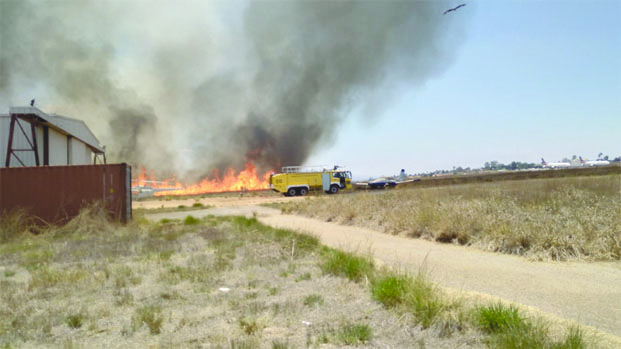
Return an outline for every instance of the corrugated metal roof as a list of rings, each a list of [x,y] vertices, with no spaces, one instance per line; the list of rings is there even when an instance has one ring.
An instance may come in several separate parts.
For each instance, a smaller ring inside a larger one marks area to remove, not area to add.
[[[44,120],[59,131],[72,136],[80,140],[99,152],[104,152],[104,149],[98,140],[84,122],[84,121],[71,118],[56,114],[47,114],[35,107],[10,107],[9,112],[10,114],[35,115]]]

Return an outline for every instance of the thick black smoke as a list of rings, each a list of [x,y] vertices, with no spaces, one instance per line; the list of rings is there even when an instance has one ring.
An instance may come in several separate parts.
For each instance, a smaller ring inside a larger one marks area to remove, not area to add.
[[[454,50],[445,40],[459,29],[456,17],[441,16],[448,2],[406,1],[281,1],[217,3],[187,0],[177,5],[167,1],[139,2],[105,2],[83,1],[41,2],[0,0],[0,106],[21,105],[36,97],[42,109],[84,119],[110,151],[109,159],[139,164],[158,170],[171,170],[182,175],[201,176],[229,167],[240,169],[247,160],[253,160],[262,170],[301,164],[322,145],[331,144],[352,107],[373,111],[381,110],[398,84],[420,85],[446,67]]]

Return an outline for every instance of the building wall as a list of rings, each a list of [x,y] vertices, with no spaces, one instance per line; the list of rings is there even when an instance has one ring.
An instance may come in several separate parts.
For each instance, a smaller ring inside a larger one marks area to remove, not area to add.
[[[73,138],[49,128],[48,130],[49,152],[49,166],[62,165],[83,165],[92,164],[92,152],[88,146],[78,139]],[[7,149],[10,130],[10,116],[6,115],[0,115],[0,167],[5,167]],[[30,144],[17,125],[14,132],[13,149],[21,149],[30,148]],[[37,138],[37,145],[40,165],[44,164],[44,141],[43,136],[44,132],[42,126],[37,126],[35,130]],[[36,166],[34,152],[18,152],[18,156],[26,166]],[[20,120],[23,127],[30,139],[30,123]],[[22,167],[14,157],[11,160],[11,167]]]
[[[69,164],[74,165],[83,165],[92,163],[92,153],[89,147],[82,142],[72,137],[69,142],[69,146],[70,150],[69,151],[70,155]]]
[[[49,128],[48,134],[49,142],[49,166],[60,165],[67,165],[68,163],[67,139],[66,135],[61,134]]]
[[[8,143],[8,131],[10,124],[10,118],[5,115],[0,115],[0,167],[4,167],[6,159],[6,147]]]

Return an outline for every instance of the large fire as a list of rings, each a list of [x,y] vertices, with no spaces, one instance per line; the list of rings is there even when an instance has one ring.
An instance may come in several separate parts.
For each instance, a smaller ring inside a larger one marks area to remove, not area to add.
[[[230,167],[221,177],[216,169],[213,175],[213,179],[203,179],[198,184],[185,185],[174,178],[161,181],[155,181],[156,175],[152,170],[148,175],[146,169],[142,168],[136,179],[132,180],[132,186],[144,186],[156,189],[154,196],[163,196],[172,195],[176,196],[189,195],[196,195],[208,193],[225,192],[245,190],[263,190],[269,188],[269,179],[271,172],[268,172],[261,176],[257,172],[256,166],[252,162],[248,162],[243,170],[238,173]]]

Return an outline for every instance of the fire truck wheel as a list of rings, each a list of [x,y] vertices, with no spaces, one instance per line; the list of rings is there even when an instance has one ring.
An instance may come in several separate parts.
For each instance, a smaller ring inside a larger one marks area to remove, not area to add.
[[[287,191],[288,196],[296,196],[297,194],[297,192],[295,188],[292,188],[288,189],[288,193]]]
[[[330,192],[331,194],[335,194],[338,193],[339,189],[340,188],[336,185],[332,185],[330,188]]]
[[[300,196],[304,196],[308,194],[308,190],[305,188],[300,188],[299,190],[299,194]]]

